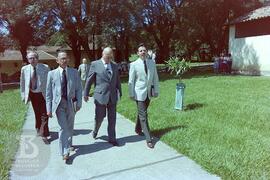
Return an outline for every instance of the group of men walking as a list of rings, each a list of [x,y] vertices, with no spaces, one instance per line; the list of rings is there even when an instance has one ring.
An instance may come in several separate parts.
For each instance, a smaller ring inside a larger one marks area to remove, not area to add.
[[[121,83],[117,65],[113,61],[113,51],[110,47],[106,47],[103,51],[100,59],[92,62],[90,67],[83,61],[83,65],[80,66],[78,70],[68,66],[69,59],[66,52],[59,51],[57,57],[58,68],[51,71],[47,65],[38,63],[38,54],[33,51],[28,52],[27,57],[29,64],[22,67],[21,72],[20,88],[22,100],[26,103],[31,101],[35,115],[35,127],[38,136],[41,136],[45,144],[50,144],[48,122],[48,118],[52,118],[55,113],[60,128],[59,133],[59,142],[60,154],[64,160],[68,160],[70,151],[74,151],[74,147],[72,143],[72,139],[74,127],[75,114],[79,111],[82,105],[82,99],[88,102],[90,89],[94,84],[94,92],[93,96],[95,105],[95,122],[94,129],[91,136],[96,139],[100,127],[104,118],[107,113],[108,125],[108,142],[114,146],[118,146],[115,129],[116,123],[116,106],[122,95]],[[137,121],[135,131],[139,135],[145,135],[148,148],[154,148],[148,124],[147,111],[148,106],[152,97],[157,97],[159,93],[159,89],[158,76],[155,64],[153,60],[147,59],[147,51],[144,45],[139,45],[138,52],[139,58],[130,64],[129,79],[128,85],[130,98],[136,102],[138,111]]]

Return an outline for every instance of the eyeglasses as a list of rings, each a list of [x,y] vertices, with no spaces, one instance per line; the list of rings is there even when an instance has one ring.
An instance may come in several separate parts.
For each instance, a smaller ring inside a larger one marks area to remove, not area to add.
[[[146,50],[139,50],[139,52],[146,52]]]
[[[38,58],[34,57],[29,57],[26,59],[32,60],[36,60]]]

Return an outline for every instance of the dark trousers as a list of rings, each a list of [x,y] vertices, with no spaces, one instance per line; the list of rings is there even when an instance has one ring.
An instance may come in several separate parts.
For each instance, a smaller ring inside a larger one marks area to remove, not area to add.
[[[109,140],[111,142],[117,141],[116,140],[115,126],[116,124],[116,104],[113,104],[109,102],[107,105],[103,105],[99,103],[95,100],[95,123],[94,132],[97,133],[101,125],[103,120],[106,115],[106,109],[107,111],[108,126],[107,129]]]
[[[35,127],[37,131],[42,137],[46,137],[49,136],[48,119],[48,117],[46,111],[46,104],[43,96],[42,93],[34,93],[30,91],[29,94],[30,99],[34,110],[35,116]]]
[[[147,110],[150,103],[150,99],[147,97],[145,101],[136,101],[137,105],[138,114],[137,116],[137,120],[135,128],[135,131],[139,132],[143,131],[144,135],[145,135],[146,139],[147,142],[151,142],[150,127],[149,129],[148,119],[148,115]]]

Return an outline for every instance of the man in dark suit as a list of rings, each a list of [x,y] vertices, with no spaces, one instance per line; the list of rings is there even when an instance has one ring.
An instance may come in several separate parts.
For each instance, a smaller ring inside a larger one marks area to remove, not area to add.
[[[27,57],[29,64],[22,67],[21,71],[20,82],[20,91],[22,99],[22,100],[26,105],[30,100],[33,107],[35,115],[35,125],[36,131],[38,136],[41,136],[45,144],[49,144],[49,142],[47,138],[49,135],[48,121],[48,117],[46,113],[46,102],[45,104],[46,89],[47,75],[50,69],[47,65],[38,62],[39,57],[37,52],[33,51],[29,51],[27,55]]]
[[[63,51],[58,52],[57,62],[59,65],[59,67],[53,70],[48,73],[48,78],[46,92],[46,101],[47,115],[52,118],[53,113],[56,113],[57,120],[60,127],[59,136],[59,141],[60,153],[63,157],[63,160],[68,160],[70,151],[72,151],[72,141],[73,131],[74,125],[75,113],[80,110],[82,103],[82,87],[79,75],[77,70],[73,68],[67,66],[69,58],[67,57],[67,53]]]
[[[95,112],[95,126],[93,132],[93,138],[96,138],[99,129],[103,120],[106,115],[106,109],[108,113],[107,115],[108,123],[108,132],[109,142],[114,146],[118,146],[116,139],[115,127],[116,121],[116,106],[117,102],[122,95],[120,77],[118,73],[118,68],[116,64],[110,60],[114,59],[113,58],[113,51],[110,47],[106,47],[102,53],[102,59],[98,60],[91,63],[90,70],[86,81],[84,93],[84,100],[87,102],[89,98],[89,93],[92,84],[95,84],[94,94]]]

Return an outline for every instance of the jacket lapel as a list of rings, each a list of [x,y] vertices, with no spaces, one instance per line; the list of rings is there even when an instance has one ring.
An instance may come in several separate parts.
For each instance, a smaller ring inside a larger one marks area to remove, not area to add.
[[[110,77],[109,79],[108,73],[107,73],[103,63],[101,59],[100,58],[99,64],[100,68],[103,73],[104,80],[111,82],[110,81]]]
[[[69,95],[71,88],[72,82],[72,78],[71,71],[69,67],[67,67],[67,94]]]
[[[61,88],[62,88],[61,85],[61,78],[60,73],[58,69],[55,70],[56,84],[57,82],[56,87],[60,87],[58,88],[60,91],[60,93],[59,91],[61,97]]]
[[[26,79],[27,86],[30,88],[31,74],[31,66],[29,63],[26,73],[27,71],[26,77],[29,79]]]

